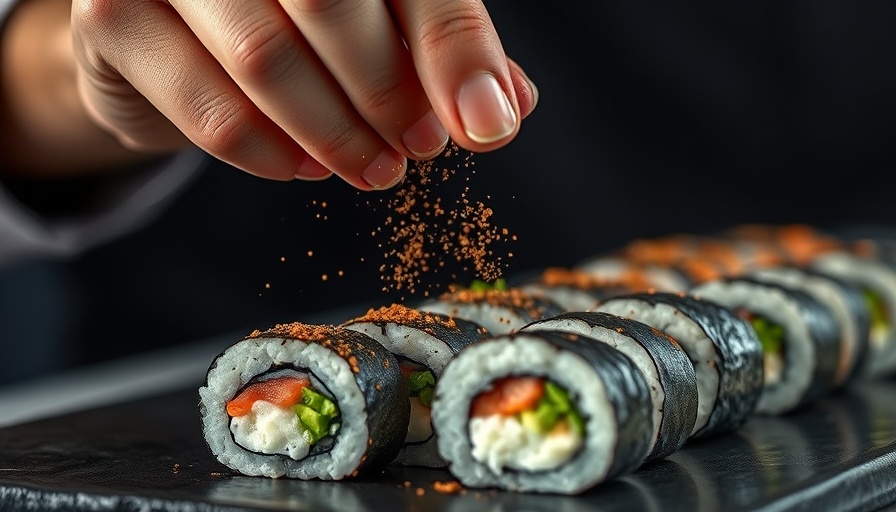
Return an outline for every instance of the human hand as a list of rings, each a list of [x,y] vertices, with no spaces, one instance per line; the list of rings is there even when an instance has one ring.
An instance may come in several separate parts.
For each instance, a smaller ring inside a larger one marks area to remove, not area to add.
[[[407,167],[407,158],[422,160],[433,157],[445,147],[449,136],[460,146],[474,152],[492,151],[509,143],[537,102],[537,91],[519,66],[507,57],[481,0],[297,0],[289,1],[167,0],[78,0],[72,7],[72,27],[82,100],[94,121],[117,137],[126,147],[144,152],[167,151],[194,144],[214,156],[254,175],[276,180],[323,179],[334,173],[361,190],[387,188],[399,182]]]

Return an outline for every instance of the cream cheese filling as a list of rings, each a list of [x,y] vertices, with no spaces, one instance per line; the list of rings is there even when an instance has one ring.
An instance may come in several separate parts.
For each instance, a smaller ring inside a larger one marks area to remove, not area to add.
[[[253,404],[250,412],[242,416],[231,418],[230,429],[235,442],[246,449],[257,453],[286,455],[295,460],[300,460],[307,456],[310,450],[310,444],[304,439],[298,424],[298,418],[293,410],[288,408],[282,408],[263,400],[257,400]]]
[[[542,433],[524,427],[517,417],[511,416],[491,415],[493,416],[471,418],[469,424],[469,432],[472,445],[472,455],[474,459],[486,465],[496,474],[501,474],[506,468],[529,471],[543,471],[559,467],[568,461],[583,445],[583,437],[568,425],[567,421],[560,421],[550,432]]]

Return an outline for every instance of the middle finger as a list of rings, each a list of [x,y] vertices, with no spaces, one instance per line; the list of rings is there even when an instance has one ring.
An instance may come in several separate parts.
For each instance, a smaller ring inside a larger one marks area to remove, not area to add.
[[[407,163],[405,158],[380,137],[358,112],[285,12],[272,0],[258,0],[249,2],[220,0],[171,0],[170,3],[248,97],[269,117],[280,126],[313,157],[349,183],[361,189],[384,188],[395,184],[404,174]]]
[[[410,53],[405,45],[385,3],[379,0],[279,0],[282,6],[347,94],[357,110],[392,146],[407,156],[426,159],[437,155],[447,144],[448,134],[434,113],[419,79]]]

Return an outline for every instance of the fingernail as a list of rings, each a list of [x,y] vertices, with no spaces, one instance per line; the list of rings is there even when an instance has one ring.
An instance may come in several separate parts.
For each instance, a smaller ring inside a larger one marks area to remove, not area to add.
[[[442,151],[447,144],[448,140],[448,133],[441,123],[436,115],[433,111],[430,111],[419,120],[409,129],[403,134],[402,140],[406,148],[417,157],[423,160],[432,158]]]
[[[472,78],[462,86],[459,92],[457,101],[462,124],[467,135],[473,140],[480,143],[491,143],[507,137],[513,132],[516,122],[516,115],[508,98],[504,93],[495,77],[488,73],[482,73]]]
[[[399,182],[404,175],[407,165],[406,160],[402,155],[398,154],[393,150],[387,149],[380,153],[362,172],[361,177],[371,186],[376,189],[384,189],[392,187]]]
[[[526,81],[531,89],[532,93],[532,104],[530,108],[530,112],[534,110],[538,103],[539,99],[539,91],[537,87],[528,76],[524,75]]]
[[[331,176],[332,172],[313,158],[309,156],[307,156],[299,167],[298,171],[294,174],[296,178],[302,180],[322,180]]]

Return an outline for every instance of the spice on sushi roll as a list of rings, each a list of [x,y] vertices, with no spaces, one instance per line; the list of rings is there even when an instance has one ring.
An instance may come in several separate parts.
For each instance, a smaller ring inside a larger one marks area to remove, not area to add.
[[[624,246],[620,252],[625,258],[640,264],[665,266],[678,269],[688,278],[690,285],[730,274],[741,273],[747,264],[738,252],[735,245],[696,235],[676,234],[658,238],[633,240]]]
[[[698,399],[696,376],[693,365],[678,342],[663,332],[635,320],[600,312],[572,312],[529,324],[521,330],[543,329],[573,332],[609,345],[626,354],[644,374],[652,398],[654,431],[652,448],[646,459],[648,461],[668,456],[683,446],[690,436],[696,422]]]
[[[649,284],[644,291],[661,291],[674,292],[687,290],[691,284],[689,278],[681,269],[672,266],[656,264],[645,264],[629,260],[619,254],[604,254],[587,258],[576,265],[572,268],[594,276],[611,280],[621,278],[628,279],[633,275]]]
[[[493,335],[509,333],[517,330],[530,322],[562,313],[564,309],[558,304],[544,296],[524,291],[517,287],[505,288],[501,286],[496,287],[480,286],[475,283],[471,288],[454,289],[444,293],[435,298],[418,305],[417,309],[463,319],[476,323],[484,327]]]
[[[439,452],[448,463],[450,472],[465,485],[471,487],[496,487],[509,490],[567,494],[578,493],[604,481],[634,470],[644,461],[653,441],[652,405],[648,388],[642,374],[629,357],[609,346],[576,334],[562,331],[532,330],[499,335],[466,347],[449,362],[437,384],[433,404],[433,425],[437,435]]]
[[[840,357],[834,380],[834,386],[839,387],[856,378],[865,375],[867,371],[870,327],[870,312],[860,288],[837,277],[802,267],[782,266],[751,271],[748,276],[762,280],[766,280],[799,289],[812,296],[828,308],[837,324],[840,335]]]
[[[763,388],[755,412],[766,414],[783,414],[814,401],[833,389],[840,355],[839,331],[831,313],[823,304],[801,290],[753,278],[743,276],[710,282],[695,288],[692,292],[695,296],[723,305],[751,324],[761,342],[763,363]]]
[[[404,446],[394,462],[399,464],[432,467],[443,467],[447,464],[438,454],[431,424],[431,402],[435,385],[448,361],[465,346],[485,338],[490,334],[486,329],[472,322],[436,313],[424,312],[399,304],[392,304],[391,306],[371,309],[364,315],[342,323],[340,327],[364,333],[380,343],[396,356],[410,389],[409,399],[411,411]]]
[[[597,310],[639,321],[666,333],[679,343],[691,361],[696,375],[698,398],[698,411],[691,437],[701,437],[734,430],[740,427],[754,410],[761,393],[763,380],[762,353],[760,342],[752,328],[728,309],[715,303],[684,294],[666,293],[648,293],[613,298],[604,302]]]
[[[332,326],[293,323],[277,325],[265,331],[256,331],[229,347],[212,362],[204,384],[199,390],[199,406],[204,438],[211,451],[220,462],[245,475],[257,476],[336,480],[384,466],[393,460],[403,444],[409,419],[408,389],[397,360],[387,349],[365,334]]]
[[[768,250],[777,252],[781,258],[777,265],[782,266],[790,265],[797,266],[805,266],[821,254],[842,250],[843,240],[835,234],[826,232],[809,225],[797,224],[745,224],[733,227],[725,232],[723,236],[735,242],[752,244],[758,247],[764,247]]]
[[[581,270],[556,267],[551,267],[546,269],[537,277],[519,285],[520,289],[528,293],[541,294],[559,305],[566,311],[587,311],[593,308],[602,300],[612,296],[650,290],[651,283],[636,273],[622,274],[613,278],[602,277],[590,274]]]

